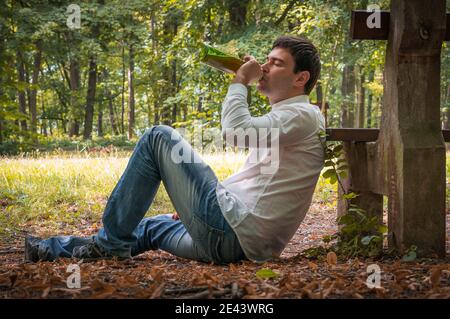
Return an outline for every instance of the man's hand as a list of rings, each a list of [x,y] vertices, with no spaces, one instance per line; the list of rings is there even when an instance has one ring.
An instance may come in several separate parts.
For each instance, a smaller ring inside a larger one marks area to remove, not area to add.
[[[245,63],[237,70],[235,80],[234,78],[233,83],[240,83],[245,85],[249,85],[251,83],[260,79],[263,75],[263,73],[260,65],[253,56],[246,55],[244,58]]]
[[[172,219],[174,220],[178,220],[179,218],[179,214],[178,216],[177,212],[176,212],[172,214]]]

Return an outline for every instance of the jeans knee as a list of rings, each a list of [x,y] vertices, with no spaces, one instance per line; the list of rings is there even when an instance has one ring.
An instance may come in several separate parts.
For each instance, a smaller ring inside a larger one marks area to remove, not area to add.
[[[150,136],[154,136],[160,134],[165,136],[166,137],[171,138],[174,131],[175,130],[171,127],[166,125],[155,125],[153,126],[145,132],[144,137],[145,135]]]

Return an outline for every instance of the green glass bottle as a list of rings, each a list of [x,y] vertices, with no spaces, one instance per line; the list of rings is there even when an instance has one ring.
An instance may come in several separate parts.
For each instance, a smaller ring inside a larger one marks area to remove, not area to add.
[[[246,62],[236,57],[229,55],[206,44],[203,44],[203,46],[200,57],[200,61],[205,64],[220,70],[224,72],[231,73],[236,73],[240,66]]]

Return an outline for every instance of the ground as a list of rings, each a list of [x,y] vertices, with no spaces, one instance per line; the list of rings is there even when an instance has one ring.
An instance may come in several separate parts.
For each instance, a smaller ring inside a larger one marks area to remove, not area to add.
[[[336,232],[335,213],[334,209],[314,201],[307,216],[279,260],[262,264],[247,262],[237,264],[219,265],[206,264],[182,259],[160,251],[150,251],[127,261],[111,260],[79,263],[81,271],[81,289],[71,289],[67,288],[67,280],[71,273],[66,271],[69,265],[76,262],[69,259],[61,259],[55,262],[23,263],[23,239],[20,234],[9,242],[3,242],[0,249],[0,298],[450,298],[450,257],[443,259],[426,259],[408,263],[397,260],[386,260],[378,261],[353,259],[347,260],[312,260],[301,257],[297,254],[306,248],[320,245],[322,236]],[[380,288],[369,289],[366,283],[368,277],[367,266],[374,263],[380,265],[381,275]],[[262,269],[271,269],[274,278],[260,278],[255,274]],[[84,225],[83,232],[87,235],[95,231],[99,225]]]

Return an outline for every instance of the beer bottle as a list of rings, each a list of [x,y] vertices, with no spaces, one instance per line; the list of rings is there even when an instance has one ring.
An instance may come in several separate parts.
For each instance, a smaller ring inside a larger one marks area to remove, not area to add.
[[[224,72],[231,73],[236,73],[240,66],[246,62],[236,57],[229,55],[206,44],[203,44],[203,46],[200,57],[200,61],[205,64],[220,70]]]

